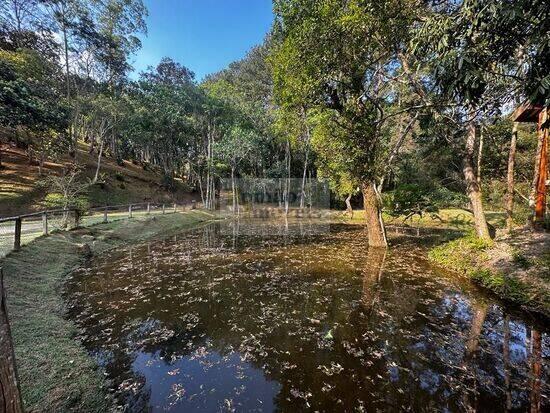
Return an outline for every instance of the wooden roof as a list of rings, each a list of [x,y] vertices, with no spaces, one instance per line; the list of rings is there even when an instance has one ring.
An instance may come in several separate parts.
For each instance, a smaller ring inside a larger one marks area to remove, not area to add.
[[[542,105],[535,105],[527,103],[524,103],[515,110],[512,115],[512,119],[514,122],[518,122],[537,123],[540,112],[544,109]]]

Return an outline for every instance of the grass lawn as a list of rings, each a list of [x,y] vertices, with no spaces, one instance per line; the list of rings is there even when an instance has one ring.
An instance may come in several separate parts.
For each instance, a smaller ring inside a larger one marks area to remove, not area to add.
[[[412,227],[433,228],[441,229],[448,228],[455,230],[468,231],[473,228],[473,217],[470,212],[462,209],[452,208],[447,209],[442,209],[436,214],[425,214],[421,217],[416,215],[405,221],[403,216],[395,217],[385,213],[383,214],[383,218],[386,225],[407,225]],[[505,212],[486,211],[486,216],[489,223],[497,228],[502,228],[505,224]],[[339,216],[345,222],[363,224],[365,221],[363,210],[354,210],[353,220],[345,216]]]

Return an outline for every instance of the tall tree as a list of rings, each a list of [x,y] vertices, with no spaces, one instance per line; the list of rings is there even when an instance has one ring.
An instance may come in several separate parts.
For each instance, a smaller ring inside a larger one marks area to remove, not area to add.
[[[510,2],[502,0],[466,0],[457,2],[450,0],[433,4],[430,11],[418,29],[417,42],[423,45],[428,54],[433,69],[432,73],[441,93],[456,108],[446,117],[463,129],[463,168],[467,191],[474,215],[476,232],[480,238],[490,238],[481,200],[481,186],[477,181],[473,162],[477,125],[483,118],[498,112],[520,94],[534,102],[548,100],[550,88],[550,78],[547,72],[550,44],[547,34],[550,29],[546,2],[525,0]],[[518,60],[518,50],[522,51],[523,58]]]
[[[392,1],[380,2],[364,0],[341,1],[333,0],[280,0],[275,2],[275,36],[279,43],[274,54],[275,86],[279,103],[283,106],[309,106],[323,113],[320,117],[331,139],[339,140],[347,158],[344,166],[346,175],[360,183],[363,192],[365,212],[370,246],[386,247],[387,243],[381,211],[380,184],[383,180],[391,150],[392,139],[397,133],[389,120],[399,113],[411,113],[420,105],[418,93],[408,94],[410,99],[398,99],[399,90],[396,86],[402,76],[415,77],[415,72],[408,70],[412,57],[407,47],[412,27],[422,9],[415,1]],[[400,136],[396,141],[398,147],[403,141]],[[410,126],[400,133],[405,134],[410,131]]]

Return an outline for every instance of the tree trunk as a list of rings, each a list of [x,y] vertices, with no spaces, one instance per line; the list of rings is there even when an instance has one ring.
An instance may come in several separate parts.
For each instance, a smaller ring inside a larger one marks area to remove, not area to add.
[[[482,162],[483,148],[484,142],[483,127],[480,127],[479,145],[478,148],[477,164],[476,171],[476,177],[478,185],[481,185],[481,170]]]
[[[368,181],[363,183],[362,187],[365,213],[368,235],[368,239],[369,247],[387,247],[387,240],[381,210],[379,195],[374,181]]]
[[[202,178],[200,168],[197,173],[197,179],[198,181],[201,198],[201,202],[204,207],[205,205],[205,200],[203,188],[202,182]]]
[[[480,185],[474,172],[473,164],[476,133],[475,121],[471,120],[468,125],[466,139],[466,148],[463,161],[463,171],[467,188],[467,194],[469,198],[474,217],[474,224],[476,233],[479,238],[489,240],[491,239],[482,204],[481,189]]]
[[[285,187],[284,201],[285,215],[288,215],[289,211],[290,203],[290,189],[291,159],[290,142],[288,139],[286,142],[286,153],[285,158],[287,171],[287,175]]]
[[[231,176],[232,196],[232,206],[233,214],[236,214],[237,210],[236,194],[235,181],[235,169],[232,165],[231,170]]]
[[[210,191],[211,189],[210,179],[211,172],[210,174],[211,164],[210,160],[211,152],[211,146],[210,127],[207,133],[207,165],[206,186],[206,209],[210,209]]]
[[[350,219],[353,219],[353,209],[351,203],[352,194],[350,193],[346,199],[345,198],[346,208],[346,213],[348,213],[350,217]]]
[[[506,315],[504,321],[503,348],[504,378],[506,398],[506,411],[508,412],[512,410],[511,378],[510,348],[510,319],[509,315]]]
[[[379,298],[380,292],[379,285],[382,277],[384,264],[387,251],[385,248],[373,248],[369,247],[367,251],[367,260],[365,269],[363,273],[363,280],[361,302],[370,312],[372,310]]]
[[[509,233],[512,229],[513,225],[513,215],[514,193],[514,178],[515,160],[517,141],[517,122],[514,122],[512,132],[509,155],[508,161],[507,178],[506,208],[506,228]]]
[[[104,139],[101,140],[101,141],[99,153],[98,158],[97,166],[95,175],[93,181],[94,185],[96,183],[99,177],[100,168],[101,164],[101,160],[103,153],[104,143]]]
[[[302,210],[305,206],[306,193],[305,190],[306,184],[307,170],[308,164],[309,150],[309,146],[306,150],[304,166],[302,180],[301,190],[300,207]]]
[[[548,129],[544,127],[547,121],[547,109],[543,109],[539,115],[538,126],[538,141],[537,152],[535,160],[535,170],[531,195],[533,209],[533,216],[532,223],[534,227],[538,227],[544,224],[546,205],[546,189],[548,153]]]
[[[16,363],[7,311],[6,298],[3,283],[3,276],[1,268],[0,270],[0,405],[2,412],[17,413],[23,412],[22,403],[19,387],[16,367]]]
[[[533,329],[532,334],[532,351],[531,374],[530,409],[530,413],[541,413],[541,391],[542,379],[541,381],[542,373],[542,334],[537,330]]]
[[[306,140],[305,157],[303,172],[301,189],[300,204],[300,209],[303,209],[305,205],[306,194],[305,189],[306,183],[307,171],[309,156],[310,144],[311,136],[308,123],[307,125],[307,118],[305,108],[302,107],[302,115],[303,121],[305,125]]]

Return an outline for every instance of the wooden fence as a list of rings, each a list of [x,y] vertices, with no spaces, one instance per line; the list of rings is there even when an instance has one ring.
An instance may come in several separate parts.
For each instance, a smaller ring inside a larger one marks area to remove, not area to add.
[[[0,266],[0,412],[13,413],[19,413],[23,411],[22,402],[20,393],[13,345],[7,310],[6,300],[6,296],[3,284],[3,272]]]
[[[187,204],[175,203],[168,204],[162,203],[138,203],[115,205],[110,205],[92,208],[83,215],[75,208],[48,210],[10,217],[0,218],[0,258],[12,251],[18,251],[22,245],[42,235],[47,235],[52,232],[67,230],[81,226],[87,226],[99,223],[105,223],[112,220],[131,218],[137,215],[164,214],[177,212],[178,210],[195,209],[198,205],[193,201]]]

